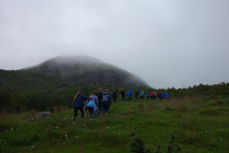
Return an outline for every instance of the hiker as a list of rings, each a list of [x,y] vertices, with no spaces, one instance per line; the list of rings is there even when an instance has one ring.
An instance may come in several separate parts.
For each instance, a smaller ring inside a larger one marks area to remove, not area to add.
[[[153,100],[154,98],[154,92],[152,91],[150,91],[150,99]]]
[[[164,93],[164,99],[166,99],[170,98],[170,95],[168,93]]]
[[[146,99],[148,99],[148,101],[150,97],[150,93],[147,89],[146,94]]]
[[[96,113],[98,105],[98,99],[96,95],[94,94],[93,94],[89,96],[88,101],[86,105],[86,110],[88,110],[89,116],[89,118],[96,117]]]
[[[98,91],[96,95],[98,99],[98,113],[100,114],[102,111],[102,99],[103,93],[101,88],[99,89],[98,90]]]
[[[138,89],[135,93],[135,99],[138,99],[139,93]]]
[[[122,100],[124,103],[125,99],[125,92],[123,88],[120,93],[121,93]]]
[[[112,94],[111,96],[114,103],[115,101],[116,103],[117,95],[117,90],[115,90]]]
[[[143,101],[144,99],[144,90],[141,90],[140,95],[140,97]]]
[[[157,93],[157,98],[158,100],[162,100],[162,93]]]
[[[106,91],[103,92],[102,100],[103,106],[102,104],[103,112],[104,113],[108,113],[110,105],[111,105],[111,95]]]
[[[127,94],[130,101],[131,99],[132,101],[132,97],[133,93],[132,89],[129,89]]]
[[[80,92],[82,91],[78,91],[75,95],[74,99],[73,100],[74,115],[73,121],[74,120],[75,121],[77,117],[78,111],[78,109],[81,113],[81,118],[85,117],[84,116],[84,97],[82,93]]]
[[[156,100],[158,100],[158,94],[155,90],[153,93],[154,93],[153,98]]]

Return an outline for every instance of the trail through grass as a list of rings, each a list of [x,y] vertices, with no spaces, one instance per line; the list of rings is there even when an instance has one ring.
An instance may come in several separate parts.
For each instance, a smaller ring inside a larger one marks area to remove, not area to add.
[[[42,120],[29,121],[32,113],[30,112],[18,114],[0,114],[0,132],[0,153],[29,153],[71,153],[75,152],[84,153],[129,153],[129,144],[131,140],[130,134],[134,132],[143,140],[147,148],[155,150],[157,145],[161,145],[162,151],[166,152],[168,141],[172,135],[176,135],[176,140],[183,150],[192,153],[228,153],[229,147],[229,96],[218,96],[216,97],[197,97],[177,99],[171,99],[164,101],[140,101],[140,100],[125,102],[126,103],[118,102],[113,104],[110,109],[110,113],[106,115],[101,115],[94,119],[78,119],[75,124],[72,121],[72,110],[67,110],[55,113],[49,118]]]

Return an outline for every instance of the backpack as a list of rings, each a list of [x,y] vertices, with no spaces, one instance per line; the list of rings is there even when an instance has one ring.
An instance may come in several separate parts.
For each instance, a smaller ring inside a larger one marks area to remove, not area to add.
[[[103,94],[102,99],[103,102],[108,102],[109,100],[109,95],[107,94]]]

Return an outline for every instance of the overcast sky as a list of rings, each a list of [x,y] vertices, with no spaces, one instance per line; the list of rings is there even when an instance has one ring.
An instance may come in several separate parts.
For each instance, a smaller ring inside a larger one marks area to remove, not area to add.
[[[218,83],[224,81],[229,83],[229,0],[0,0],[0,69],[18,69],[37,64],[49,58],[64,55],[87,55],[92,56],[125,69],[141,77],[153,87],[162,88],[173,87],[186,87],[201,83],[206,84]]]

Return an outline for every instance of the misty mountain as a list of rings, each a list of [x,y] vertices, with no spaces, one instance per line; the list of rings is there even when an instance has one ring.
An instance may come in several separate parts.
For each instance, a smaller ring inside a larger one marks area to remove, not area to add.
[[[105,63],[95,58],[86,56],[67,56],[63,57],[58,57],[50,59],[36,66],[24,69],[23,71],[43,75],[47,77],[55,77],[62,80],[66,85],[71,86],[97,85],[108,86],[120,86],[143,87],[149,87],[148,84],[136,76],[122,69],[107,63]]]

